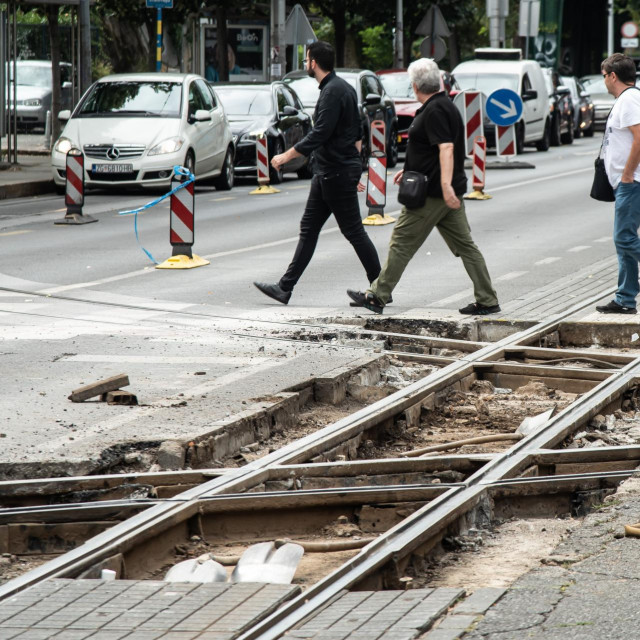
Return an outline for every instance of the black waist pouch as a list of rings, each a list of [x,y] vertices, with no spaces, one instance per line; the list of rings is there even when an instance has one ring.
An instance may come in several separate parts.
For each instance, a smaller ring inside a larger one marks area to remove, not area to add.
[[[603,159],[599,157],[595,160],[595,166],[594,177],[590,194],[590,197],[596,200],[607,202],[611,202],[615,200],[615,197],[613,189],[608,179],[605,168]]]
[[[426,201],[427,193],[427,179],[425,175],[421,173],[412,171],[404,171],[402,177],[399,187],[398,196],[399,203],[410,209],[416,209],[422,207]]]

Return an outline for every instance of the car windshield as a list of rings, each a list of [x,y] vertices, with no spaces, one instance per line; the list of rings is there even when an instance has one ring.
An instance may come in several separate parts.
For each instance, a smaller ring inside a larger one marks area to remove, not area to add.
[[[52,87],[52,71],[50,66],[21,65],[18,61],[16,66],[17,70],[17,85],[43,87]],[[13,77],[13,70],[12,65],[9,65],[10,73],[11,77]]]
[[[319,97],[319,87],[318,83],[314,78],[308,77],[302,77],[298,78],[293,78],[285,79],[285,82],[293,88],[302,102],[302,103],[307,105],[316,103]]]
[[[455,76],[456,80],[462,90],[479,90],[487,96],[495,91],[499,89],[509,89],[519,93],[519,76],[515,74],[503,74],[481,73],[473,74],[456,72]]]
[[[82,104],[78,116],[83,117],[141,117],[150,116],[171,118],[180,116],[182,92],[182,82],[122,80],[124,81],[102,82],[96,83],[87,97]]]
[[[392,98],[400,98],[415,99],[415,97],[411,84],[408,73],[387,73],[379,76],[385,90]]]
[[[271,114],[273,110],[270,90],[257,90],[254,88],[245,88],[229,87],[216,85],[215,90],[221,101],[227,115],[234,116],[245,116],[250,115],[259,116],[263,116]]]
[[[591,93],[607,93],[606,87],[604,83],[604,79],[600,76],[596,77],[590,78],[583,78],[583,84],[586,90]]]

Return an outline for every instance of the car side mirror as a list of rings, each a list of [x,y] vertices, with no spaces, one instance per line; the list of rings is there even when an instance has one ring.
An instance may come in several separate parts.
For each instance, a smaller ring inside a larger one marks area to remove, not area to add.
[[[63,83],[62,81],[61,88],[64,89],[71,89],[72,87],[72,83],[69,81],[64,81]]]
[[[590,99],[590,95],[588,92],[584,91],[579,94],[581,98]]]
[[[381,102],[381,96],[379,95],[374,93],[370,93],[365,97],[364,101],[364,105],[379,105]]]
[[[556,89],[556,93],[561,96],[570,95],[570,89],[566,86],[562,85],[558,85]]]
[[[71,116],[71,111],[69,110],[61,110],[58,114],[58,119],[63,122],[65,122],[69,120]]]
[[[300,112],[296,108],[289,105],[285,105],[280,115],[286,117],[290,116],[294,116],[298,114]]]
[[[193,122],[206,122],[211,120],[211,114],[205,109],[198,109],[193,115]]]
[[[523,101],[527,101],[535,99],[539,96],[536,90],[529,89],[531,90],[527,90],[522,93],[522,97]]]

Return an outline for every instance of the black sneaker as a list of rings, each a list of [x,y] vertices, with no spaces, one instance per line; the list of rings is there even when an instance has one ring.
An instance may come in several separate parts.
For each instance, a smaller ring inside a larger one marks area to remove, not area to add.
[[[353,301],[349,303],[351,307],[356,307],[363,306],[354,301]],[[384,305],[386,306],[393,303],[393,298],[390,296],[386,304]]]
[[[473,302],[464,307],[459,309],[459,313],[466,315],[486,315],[499,312],[501,311],[499,304],[488,306],[482,305],[476,302]]]
[[[256,282],[252,283],[264,294],[273,299],[285,305],[289,302],[292,292],[283,290],[277,283],[271,284],[267,283]]]
[[[347,289],[348,296],[352,299],[356,306],[365,308],[377,314],[382,314],[384,306],[373,294]]]
[[[596,306],[596,310],[601,313],[620,314],[636,314],[637,312],[635,307],[622,306],[613,300],[606,305]]]

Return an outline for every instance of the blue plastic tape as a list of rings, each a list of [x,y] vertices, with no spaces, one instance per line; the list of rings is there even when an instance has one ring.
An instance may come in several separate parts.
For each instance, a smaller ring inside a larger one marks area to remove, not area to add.
[[[195,181],[195,176],[187,168],[177,165],[173,167],[173,172],[175,176],[186,176],[188,179],[180,184],[169,192],[158,198],[138,208],[119,212],[118,215],[123,215],[134,214],[134,229],[137,243],[141,249],[155,265],[160,263],[141,245],[138,232],[137,217],[138,213],[144,210],[151,208],[172,195],[189,184]]]

